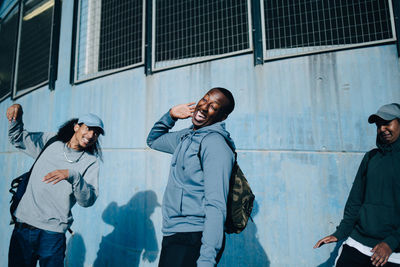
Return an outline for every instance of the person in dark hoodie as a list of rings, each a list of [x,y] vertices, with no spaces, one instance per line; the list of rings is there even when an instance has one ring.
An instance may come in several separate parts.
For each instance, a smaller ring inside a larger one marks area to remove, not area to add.
[[[362,266],[400,266],[400,164],[400,105],[395,103],[382,106],[377,113],[370,116],[367,122],[376,124],[377,130],[377,148],[366,153],[360,165],[344,210],[344,217],[334,233],[318,241],[313,248],[317,248],[324,244],[345,240],[343,244],[336,263],[338,267],[349,266],[353,267]]]
[[[147,143],[152,149],[173,154],[171,164],[169,177],[162,204],[163,224],[162,230],[163,234],[162,248],[159,262],[159,266],[188,267],[192,266],[207,267],[215,266],[223,252],[224,234],[224,225],[226,217],[226,204],[229,187],[229,180],[235,160],[234,150],[235,146],[223,122],[234,109],[234,99],[230,91],[224,88],[213,88],[194,106],[195,102],[172,107],[152,128],[147,139]],[[169,132],[178,119],[186,119],[191,117],[193,123],[191,127],[175,132]]]

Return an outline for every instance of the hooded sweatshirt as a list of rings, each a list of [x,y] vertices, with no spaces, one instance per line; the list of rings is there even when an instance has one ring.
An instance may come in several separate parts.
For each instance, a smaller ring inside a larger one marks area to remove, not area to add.
[[[344,210],[344,216],[334,235],[339,241],[349,236],[359,242],[369,247],[373,247],[382,241],[388,244],[392,251],[399,252],[400,238],[400,138],[391,144],[383,144],[377,139],[378,152],[370,159],[367,167],[368,157],[368,152],[364,157],[359,168]],[[366,177],[362,174],[367,170]]]
[[[23,222],[41,229],[56,232],[64,233],[71,225],[73,221],[73,217],[71,211],[76,202],[83,207],[88,207],[94,204],[98,195],[98,175],[99,167],[97,159],[95,156],[82,151],[77,151],[68,147],[62,141],[56,141],[46,148],[35,164],[33,169],[25,192],[14,214],[19,222]],[[23,124],[22,119],[10,122],[8,134],[10,141],[15,147],[24,152],[33,158],[37,157],[45,144],[54,134],[50,133],[36,132],[28,132],[23,129]],[[60,181],[56,184],[43,182],[43,178],[49,173],[61,169],[68,169],[69,175],[68,179]],[[67,158],[71,160],[80,159],[75,162],[68,162]]]
[[[162,233],[166,236],[181,232],[203,232],[200,256],[197,262],[197,266],[214,266],[216,256],[222,245],[226,215],[226,206],[230,177],[235,158],[233,151],[235,147],[234,143],[225,129],[225,124],[220,122],[195,130],[191,127],[175,132],[168,132],[176,123],[167,112],[152,128],[147,139],[147,144],[153,149],[172,154],[171,164],[168,182],[164,195],[162,208],[163,220]]]

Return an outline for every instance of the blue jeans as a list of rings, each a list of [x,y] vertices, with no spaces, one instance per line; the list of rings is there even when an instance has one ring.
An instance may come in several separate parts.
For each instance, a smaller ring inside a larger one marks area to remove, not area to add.
[[[14,229],[11,237],[9,250],[8,263],[9,267],[35,267],[38,259],[41,267],[60,267],[64,266],[64,261],[66,246],[66,238],[64,233],[53,232],[35,228],[27,228],[17,224]]]

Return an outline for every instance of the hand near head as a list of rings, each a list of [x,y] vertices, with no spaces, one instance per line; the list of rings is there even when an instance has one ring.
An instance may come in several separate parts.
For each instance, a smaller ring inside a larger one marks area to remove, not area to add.
[[[338,240],[335,236],[329,235],[331,236],[327,236],[317,242],[313,248],[318,248],[325,244],[331,243],[333,242],[337,242]]]
[[[175,120],[180,119],[185,119],[191,117],[193,117],[192,116],[195,109],[195,105],[194,107],[195,102],[190,102],[192,103],[182,104],[178,105],[171,108],[169,112],[170,112],[170,116]]]
[[[18,104],[13,104],[7,109],[6,114],[8,121],[11,122],[14,120],[14,121],[22,116],[23,112],[22,106]]]
[[[392,250],[386,242],[382,242],[378,244],[370,251],[374,253],[371,257],[372,265],[377,266],[382,266],[387,263],[389,257],[392,253]]]

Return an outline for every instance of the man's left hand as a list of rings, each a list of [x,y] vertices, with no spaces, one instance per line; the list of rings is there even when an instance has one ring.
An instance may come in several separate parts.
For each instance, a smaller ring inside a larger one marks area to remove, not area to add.
[[[65,170],[56,170],[49,173],[43,178],[43,182],[48,183],[53,182],[53,184],[55,184],[63,180],[68,179],[69,175],[69,173],[68,169],[63,169]]]
[[[392,250],[387,243],[383,242],[382,242],[378,244],[370,251],[374,253],[373,254],[371,257],[372,265],[377,266],[382,266],[387,263],[389,257],[392,253]]]

